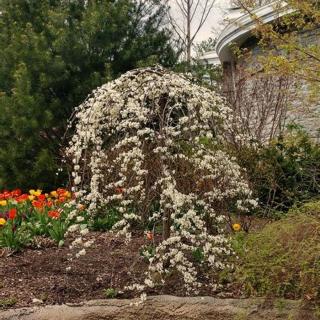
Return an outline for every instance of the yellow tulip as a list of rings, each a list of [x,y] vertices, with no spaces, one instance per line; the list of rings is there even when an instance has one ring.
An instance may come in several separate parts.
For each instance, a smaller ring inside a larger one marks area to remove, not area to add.
[[[38,197],[38,196],[42,194],[42,190],[38,189],[32,194],[34,195]]]
[[[4,218],[0,218],[0,226],[5,225],[6,224],[6,220]]]
[[[51,197],[52,196],[56,198],[58,197],[58,195],[57,191],[51,191],[50,195],[51,193]]]
[[[28,197],[30,201],[33,201],[35,198],[35,196],[33,195],[29,195]]]
[[[0,206],[6,206],[7,204],[7,200],[1,200],[0,202]]]
[[[241,229],[241,225],[237,223],[236,223],[232,225],[233,230],[236,231],[240,231]]]
[[[33,189],[32,189],[30,190],[29,191],[30,195],[34,195],[35,192],[37,192]]]
[[[67,191],[64,193],[64,195],[65,197],[70,198],[71,196],[71,192]]]

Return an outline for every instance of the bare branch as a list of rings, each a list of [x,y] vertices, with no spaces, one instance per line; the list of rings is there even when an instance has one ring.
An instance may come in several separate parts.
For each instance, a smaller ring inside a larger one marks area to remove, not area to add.
[[[211,3],[209,7],[208,7],[210,0],[206,0],[205,6],[203,10],[202,11],[202,15],[198,27],[191,38],[191,42],[193,42],[195,38],[206,21],[209,15],[213,8],[215,1],[216,0],[211,1]]]
[[[193,43],[201,28],[202,28],[214,6],[216,0],[174,0],[174,3],[181,16],[183,17],[183,21],[181,22],[174,18],[168,10],[169,21],[174,31],[178,37],[183,43],[185,47],[185,52],[187,59],[188,64],[192,63],[191,62],[191,50]],[[193,22],[198,15],[199,17],[199,21],[194,29]],[[169,1],[166,0],[166,4],[169,5]]]

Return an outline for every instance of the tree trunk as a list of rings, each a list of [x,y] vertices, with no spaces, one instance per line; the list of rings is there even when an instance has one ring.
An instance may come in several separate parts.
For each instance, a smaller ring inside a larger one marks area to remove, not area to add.
[[[187,3],[187,37],[186,41],[187,45],[186,51],[187,55],[187,63],[188,71],[190,70],[191,62],[191,49],[192,45],[191,38],[191,0],[188,0]]]
[[[163,218],[163,225],[162,236],[163,240],[167,240],[170,236],[170,213],[167,211],[166,211]]]

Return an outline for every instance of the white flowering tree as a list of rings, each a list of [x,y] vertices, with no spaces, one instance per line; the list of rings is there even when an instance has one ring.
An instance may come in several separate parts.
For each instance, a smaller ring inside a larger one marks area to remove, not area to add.
[[[95,90],[77,110],[75,118],[75,132],[68,149],[68,154],[72,157],[74,166],[72,175],[78,197],[87,202],[89,212],[93,215],[98,212],[108,214],[110,209],[118,213],[119,222],[113,227],[130,238],[130,231],[137,225],[143,226],[146,230],[162,230],[162,237],[155,237],[155,250],[149,254],[150,267],[143,286],[153,286],[156,278],[163,280],[168,270],[176,269],[182,277],[188,292],[199,287],[198,275],[199,265],[216,271],[225,267],[225,257],[232,254],[224,230],[224,215],[229,210],[248,210],[249,206],[254,205],[248,186],[242,177],[240,167],[223,150],[223,134],[228,126],[229,110],[220,96],[213,92],[193,84],[183,76],[167,71],[160,67],[133,70]]]

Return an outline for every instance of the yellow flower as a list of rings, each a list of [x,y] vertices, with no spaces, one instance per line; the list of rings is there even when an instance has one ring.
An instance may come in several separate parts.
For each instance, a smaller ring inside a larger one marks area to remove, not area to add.
[[[32,189],[30,190],[29,191],[30,195],[34,195],[35,192],[37,192],[33,189]]]
[[[71,192],[67,191],[64,193],[64,195],[65,197],[70,198],[71,196]]]
[[[6,206],[7,204],[7,200],[1,200],[0,202],[0,206]]]
[[[56,198],[58,197],[58,195],[57,191],[52,191],[50,192],[51,196],[52,196]]]
[[[28,197],[30,201],[33,201],[35,198],[35,196],[33,195],[29,195]]]
[[[38,196],[42,194],[42,190],[38,189],[33,193],[33,195]]]
[[[241,225],[237,223],[236,223],[232,225],[233,230],[236,231],[240,231],[241,229]]]
[[[4,218],[0,218],[0,226],[2,226],[6,224],[6,220]]]

